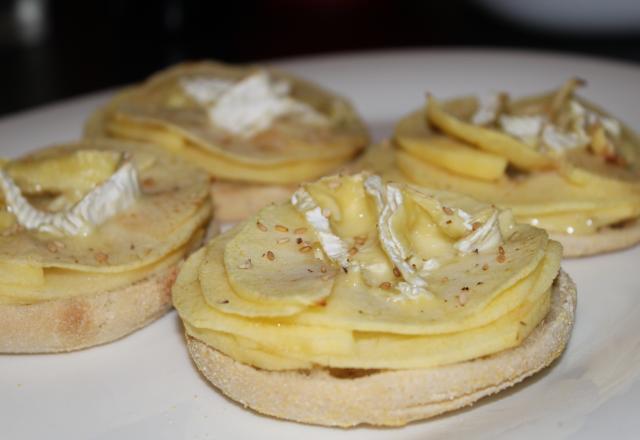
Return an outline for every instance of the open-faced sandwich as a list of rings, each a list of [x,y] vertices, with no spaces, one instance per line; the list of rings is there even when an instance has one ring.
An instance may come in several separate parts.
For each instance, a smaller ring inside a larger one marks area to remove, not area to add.
[[[406,117],[397,124],[392,151],[376,151],[366,161],[381,173],[381,164],[394,161],[399,172],[391,172],[388,178],[406,180],[431,187],[461,192],[504,208],[510,208],[517,220],[543,228],[564,245],[565,256],[582,256],[626,247],[640,242],[640,141],[632,131],[602,110],[575,94],[575,89],[583,82],[573,78],[556,91],[537,96],[513,100],[505,93],[496,94],[484,102],[472,96],[443,102],[430,95],[425,108]]]
[[[282,72],[258,66],[241,67],[208,62],[179,65],[158,73],[142,84],[124,90],[90,118],[85,127],[87,137],[111,137],[152,143],[172,152],[205,169],[214,178],[213,189],[216,218],[223,222],[244,219],[269,202],[286,200],[300,182],[315,179],[345,164],[367,145],[368,136],[364,125],[348,101],[313,84]]]
[[[360,424],[399,425],[459,408],[515,384],[551,363],[563,350],[571,332],[576,300],[575,285],[560,268],[562,249],[544,230],[514,222],[510,213],[462,195],[404,184],[385,184],[378,175],[357,174],[349,177],[330,176],[301,187],[287,203],[267,206],[249,220],[215,238],[186,261],[173,289],[173,302],[185,326],[189,352],[203,375],[230,398],[259,412],[281,418],[322,425],[351,426]]]
[[[170,290],[176,275],[178,264],[200,243],[211,216],[212,209],[207,174],[165,153],[116,141],[83,141],[77,143],[47,148],[5,163],[0,170],[0,191],[2,195],[0,214],[0,353],[58,352],[79,349],[111,341],[132,332],[164,314],[171,307]]]

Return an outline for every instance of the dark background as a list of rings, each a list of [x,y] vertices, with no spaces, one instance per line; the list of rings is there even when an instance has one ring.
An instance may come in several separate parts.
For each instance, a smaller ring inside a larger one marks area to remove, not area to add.
[[[555,29],[512,22],[471,1],[457,0],[426,1],[342,0],[271,0],[267,1],[141,0],[0,0],[0,52],[2,56],[0,114],[5,114],[59,99],[140,80],[156,70],[184,59],[214,58],[232,62],[243,62],[294,56],[364,50],[415,47],[447,47],[451,46],[521,48],[574,52],[640,62],[640,27],[595,32]]]

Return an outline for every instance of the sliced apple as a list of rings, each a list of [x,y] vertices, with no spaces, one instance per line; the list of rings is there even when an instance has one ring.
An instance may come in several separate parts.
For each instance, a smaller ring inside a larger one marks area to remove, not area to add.
[[[44,282],[44,271],[42,267],[38,265],[31,264],[24,262],[5,260],[0,260],[0,285],[11,284],[9,285],[32,286],[42,285]]]
[[[106,130],[109,135],[119,138],[131,139],[157,145],[171,152],[180,152],[184,147],[185,142],[183,137],[177,134],[168,131],[153,125],[147,127],[143,126],[138,126],[130,123],[125,120],[120,120],[115,118],[106,124]]]
[[[350,352],[353,344],[352,331],[313,326],[293,326],[287,323],[286,318],[267,319],[269,318],[252,319],[222,312],[215,308],[209,307],[202,294],[199,280],[198,267],[190,258],[183,267],[172,289],[173,304],[183,321],[192,327],[222,332],[250,340],[271,352],[279,349],[287,351],[292,355],[303,355],[307,353],[337,354]]]
[[[291,205],[276,206],[270,205],[259,212],[253,219],[246,222],[235,237],[227,243],[224,254],[224,262],[229,283],[238,295],[249,301],[259,301],[309,305],[321,302],[330,294],[337,269],[329,260],[324,259],[316,243],[317,239],[312,229],[301,214]]]
[[[530,170],[549,169],[554,167],[554,162],[552,158],[546,156],[520,141],[512,137],[494,129],[474,125],[460,119],[456,116],[445,111],[437,100],[429,95],[426,116],[429,122],[447,134],[476,146],[491,153],[504,157],[515,166],[524,170]]]
[[[562,249],[557,243],[548,241],[546,234],[531,227],[522,225],[517,235],[503,246],[506,261],[500,264],[496,260],[497,252],[472,254],[445,264],[427,277],[428,287],[434,297],[425,296],[407,301],[398,301],[393,292],[375,292],[361,284],[355,285],[343,276],[336,282],[333,293],[323,310],[309,309],[293,318],[294,322],[304,325],[315,325],[336,328],[349,328],[359,331],[371,331],[398,334],[436,334],[460,332],[472,328],[484,326],[517,307],[527,298],[547,290],[558,273]],[[460,307],[459,300],[460,293],[468,299],[464,307]]]
[[[212,240],[206,248],[195,253],[185,265],[198,265],[198,276],[203,296],[208,305],[223,312],[248,317],[272,317],[292,315],[304,309],[305,305],[297,304],[281,304],[270,302],[263,302],[249,301],[237,295],[227,281],[224,264],[224,251],[228,242],[235,234],[231,231]],[[251,270],[252,263],[245,262],[242,267],[246,270]]]
[[[401,148],[413,155],[421,159],[432,163],[454,173],[489,181],[498,180],[503,176],[508,162],[506,158],[496,154],[481,151],[449,137],[436,135],[428,137],[397,137],[396,141]]]
[[[6,166],[6,171],[16,182],[26,194],[36,194],[46,192],[63,193],[74,192],[85,193],[100,183],[108,179],[115,171],[121,159],[121,153],[107,150],[77,150],[72,152],[49,157],[38,157],[9,162]]]

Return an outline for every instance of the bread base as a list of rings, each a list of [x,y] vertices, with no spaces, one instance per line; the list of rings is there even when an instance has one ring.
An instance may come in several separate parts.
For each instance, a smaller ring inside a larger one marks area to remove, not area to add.
[[[299,186],[298,184],[283,185],[271,184],[259,184],[223,181],[216,181],[211,184],[211,189],[214,207],[214,217],[221,223],[233,223],[241,221],[258,212],[258,210],[272,202],[279,203],[287,201]]]
[[[178,265],[173,265],[125,288],[88,295],[81,295],[63,299],[46,301],[26,305],[0,304],[0,353],[43,353],[72,351],[113,341],[143,327],[165,314],[171,307],[171,287],[177,275]]]
[[[551,238],[560,242],[563,246],[563,257],[581,257],[616,251],[631,247],[640,243],[640,220],[634,220],[622,226],[618,227],[608,227],[600,229],[597,233],[589,235],[576,235],[558,234],[550,233]]]
[[[238,362],[194,338],[187,336],[188,349],[197,367],[208,380],[230,398],[260,413],[305,423],[329,426],[349,427],[361,424],[388,426],[399,426],[417,420],[428,418],[472,404],[480,398],[496,393],[517,383],[547,366],[562,353],[571,333],[576,305],[576,286],[565,272],[561,272],[553,287],[551,310],[547,316],[520,346],[478,359],[429,369],[376,371],[358,370],[342,370],[339,375],[326,368],[317,368],[310,371],[265,371]]]

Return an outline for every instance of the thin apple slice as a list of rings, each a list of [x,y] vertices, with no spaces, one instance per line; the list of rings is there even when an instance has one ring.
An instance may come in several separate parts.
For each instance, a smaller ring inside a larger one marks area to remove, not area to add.
[[[504,157],[516,167],[525,170],[533,170],[550,169],[554,167],[554,160],[520,141],[497,130],[471,124],[444,110],[440,103],[433,97],[429,95],[426,116],[429,122],[447,134],[476,146],[481,149]]]
[[[242,227],[236,236],[227,243],[224,255],[224,261],[229,283],[238,295],[249,301],[259,301],[309,305],[321,302],[331,293],[334,278],[337,272],[337,267],[324,257],[312,229],[302,215],[291,205],[270,205],[262,210]]]
[[[431,163],[454,173],[484,180],[492,181],[497,180],[504,176],[505,170],[508,162],[505,157],[479,150],[447,136],[434,135],[429,137],[397,137],[396,141],[400,147],[416,157]]]

